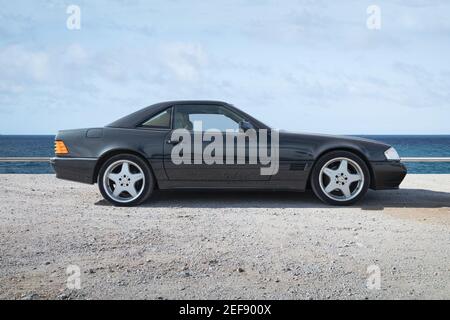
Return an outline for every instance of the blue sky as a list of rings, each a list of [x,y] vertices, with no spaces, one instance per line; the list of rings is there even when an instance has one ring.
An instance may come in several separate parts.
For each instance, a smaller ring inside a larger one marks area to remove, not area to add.
[[[450,1],[427,0],[353,1],[274,1],[266,0],[188,1],[176,0],[154,1],[125,0],[15,1],[0,0],[0,134],[39,134],[54,133],[59,129],[102,126],[126,114],[158,101],[184,99],[211,99],[228,101],[274,127],[300,131],[347,134],[450,134]],[[66,27],[67,7],[73,3],[81,8],[81,30],[70,30]],[[381,30],[369,30],[366,25],[368,5],[377,4],[381,10]]]

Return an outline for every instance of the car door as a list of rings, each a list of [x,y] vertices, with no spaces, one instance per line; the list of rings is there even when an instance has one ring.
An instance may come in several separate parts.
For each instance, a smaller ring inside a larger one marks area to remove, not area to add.
[[[249,157],[257,148],[257,143],[249,146],[248,142],[245,146],[237,145],[237,140],[246,133],[239,131],[241,121],[246,120],[234,111],[223,105],[186,104],[174,106],[172,126],[172,131],[167,134],[164,146],[164,169],[169,180],[188,181],[213,181],[233,183],[238,185],[244,182],[268,180],[269,176],[261,175],[259,163],[250,163]],[[180,133],[184,133],[182,139],[177,138]],[[212,143],[221,140],[221,144]],[[186,161],[180,162],[180,157]],[[210,158],[211,154],[214,161]]]

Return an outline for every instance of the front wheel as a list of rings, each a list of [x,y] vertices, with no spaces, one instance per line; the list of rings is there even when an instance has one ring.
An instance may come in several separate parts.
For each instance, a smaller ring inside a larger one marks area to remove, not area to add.
[[[314,166],[311,177],[311,182],[312,188],[317,197],[326,203],[333,205],[350,205],[361,199],[366,193],[370,184],[370,175],[369,170],[365,162],[359,157],[353,153],[345,151],[333,151],[321,157]]]
[[[99,172],[98,181],[99,188],[102,195],[109,202],[116,206],[132,206],[140,204],[148,198],[153,191],[154,183],[154,179],[149,167],[144,160],[137,156],[130,154],[123,154],[114,156],[107,160],[101,167]]]

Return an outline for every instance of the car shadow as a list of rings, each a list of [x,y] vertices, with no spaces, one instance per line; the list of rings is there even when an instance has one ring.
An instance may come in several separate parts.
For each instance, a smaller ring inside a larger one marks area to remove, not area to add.
[[[186,191],[155,191],[151,198],[147,201],[140,205],[140,207],[157,207],[178,208],[182,207],[191,208],[328,208],[332,206],[324,204],[310,191],[304,193],[298,192],[284,192],[278,191],[274,192],[264,191],[245,191],[241,192],[233,191]],[[375,191],[369,190],[365,198],[355,205],[351,206],[365,210],[382,210],[385,208],[435,208],[450,207],[450,193],[421,189],[400,189],[398,190]],[[103,199],[94,204],[104,206],[111,206],[108,202]]]

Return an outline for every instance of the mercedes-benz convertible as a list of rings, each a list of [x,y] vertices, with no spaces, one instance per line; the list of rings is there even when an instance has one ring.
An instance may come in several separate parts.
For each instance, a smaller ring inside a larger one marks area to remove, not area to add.
[[[323,202],[333,205],[350,205],[361,199],[369,189],[397,189],[406,175],[406,170],[394,148],[381,142],[355,137],[297,133],[275,130],[230,104],[218,101],[173,101],[155,104],[126,116],[104,127],[59,131],[55,139],[55,155],[51,162],[58,178],[91,184],[97,183],[103,198],[117,206],[135,206],[150,198],[155,189],[215,189],[278,190],[304,191],[310,188]]]

